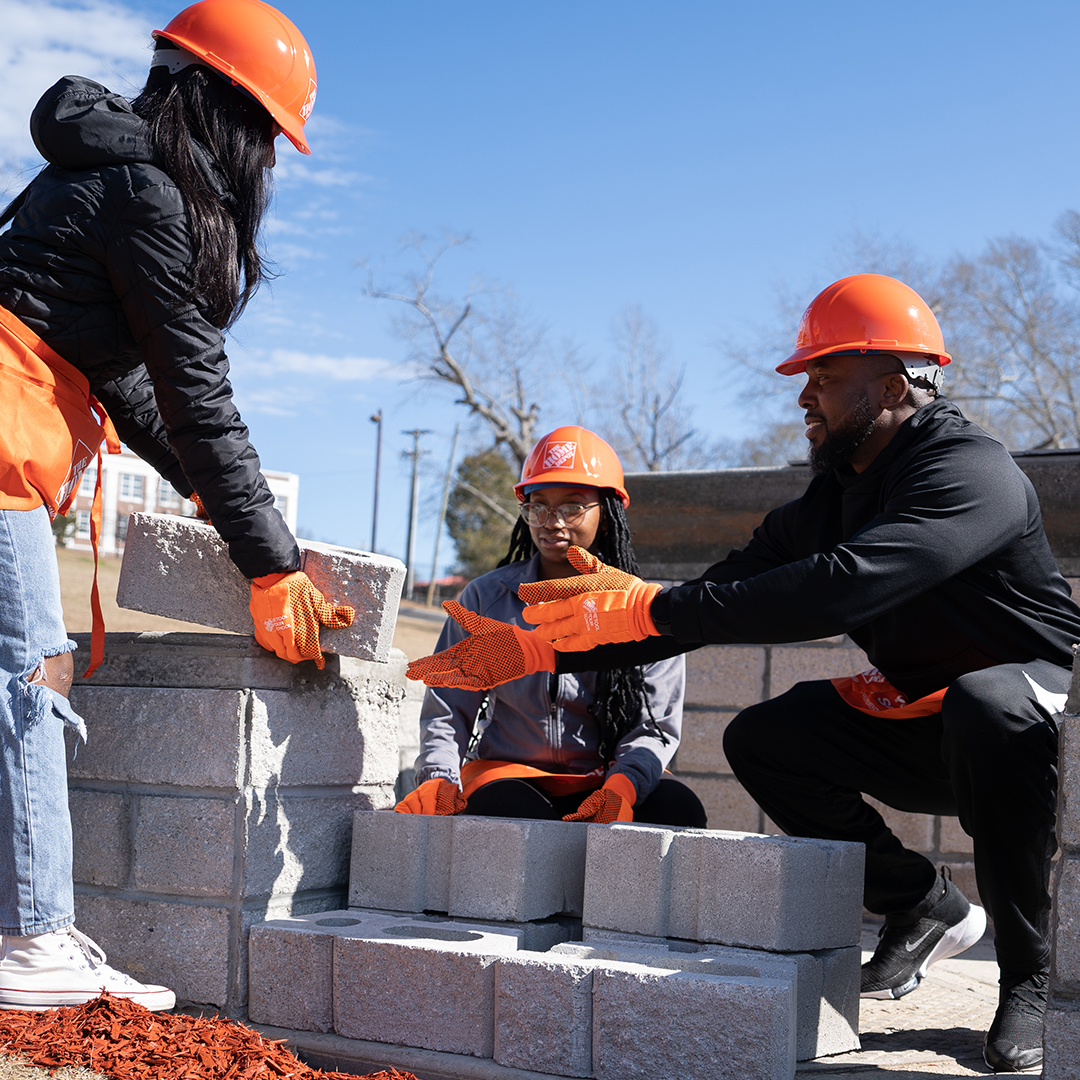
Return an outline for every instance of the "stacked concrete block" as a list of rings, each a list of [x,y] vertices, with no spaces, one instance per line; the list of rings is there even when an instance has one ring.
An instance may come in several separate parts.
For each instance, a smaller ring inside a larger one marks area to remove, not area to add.
[[[360,812],[354,818],[350,907],[444,912],[452,916],[517,923],[542,919],[555,915],[581,916],[588,826],[581,823],[463,816],[454,817]]]
[[[1054,873],[1052,925],[1053,941],[1048,1007],[1044,1038],[1044,1080],[1080,1080],[1080,659],[1074,655],[1072,686],[1060,724],[1058,808],[1058,838],[1062,853]]]
[[[78,925],[102,943],[112,963],[139,978],[171,985],[181,1000],[241,1012],[247,997],[247,926],[272,914],[302,913],[343,906],[347,890],[352,821],[356,810],[391,806],[397,769],[396,716],[404,696],[404,656],[398,653],[385,665],[330,655],[322,673],[311,664],[296,666],[271,656],[244,637],[204,634],[107,634],[106,661],[91,679],[74,687],[71,702],[88,723],[88,744],[70,748],[69,787],[74,838],[74,871]],[[79,636],[78,669],[87,662],[88,635]]]
[[[607,935],[602,931],[585,929],[585,942],[560,944],[551,950],[552,954],[582,960],[618,961],[658,968],[739,977],[747,975],[793,981],[796,989],[796,1057],[801,1061],[858,1049],[859,987],[861,952],[858,946],[802,953],[780,953],[626,935]]]
[[[583,922],[587,927],[779,951],[802,951],[850,946],[859,939],[864,852],[859,844],[708,831],[617,825],[589,828]]]
[[[123,607],[250,636],[254,628],[249,611],[250,583],[231,562],[225,543],[211,526],[191,518],[139,513],[130,517],[116,600]],[[338,604],[348,604],[356,609],[356,617],[350,628],[320,630],[320,641],[325,652],[385,663],[389,656],[406,567],[397,559],[301,539],[301,568],[326,597]]]

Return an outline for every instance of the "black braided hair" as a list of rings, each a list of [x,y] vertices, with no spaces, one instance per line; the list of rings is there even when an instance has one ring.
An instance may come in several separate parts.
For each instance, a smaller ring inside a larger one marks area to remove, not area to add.
[[[640,723],[643,712],[648,714],[649,724],[666,746],[668,739],[656,720],[645,690],[644,668],[636,666],[598,672],[594,701],[588,708],[600,730],[599,752],[605,762],[610,762],[621,739]],[[639,575],[639,566],[633,548],[625,509],[620,496],[611,488],[601,488],[598,494],[601,512],[601,522],[595,546],[598,557],[607,564],[631,574]],[[499,567],[530,559],[537,551],[526,522],[520,517],[514,526],[507,555],[498,563]]]

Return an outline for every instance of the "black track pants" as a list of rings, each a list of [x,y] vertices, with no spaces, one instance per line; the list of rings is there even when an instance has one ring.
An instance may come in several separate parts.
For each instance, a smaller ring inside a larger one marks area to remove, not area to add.
[[[1054,821],[1057,778],[1057,727],[1054,719],[1069,685],[1070,671],[1043,661],[989,668],[964,675],[948,689],[940,715],[906,720],[874,718],[846,705],[828,681],[800,683],[782,696],[743,710],[727,728],[723,745],[736,776],[771,818],[789,835],[856,841],[866,844],[865,907],[885,915],[910,910],[932,887],[935,868],[925,856],[905,849],[860,792],[902,811],[956,816],[972,839],[979,894],[994,922],[998,961],[1003,971],[1025,973],[1049,966],[1049,864],[1056,847]]]

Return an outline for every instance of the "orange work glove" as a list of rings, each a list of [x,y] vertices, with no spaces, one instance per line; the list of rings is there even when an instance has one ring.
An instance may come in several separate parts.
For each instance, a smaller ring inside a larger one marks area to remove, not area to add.
[[[329,602],[302,571],[266,575],[252,580],[250,606],[256,640],[261,646],[294,663],[313,659],[319,669],[323,669],[325,663],[319,640],[319,624],[335,629],[351,626],[355,616],[355,608],[345,605],[335,605]]]
[[[395,812],[443,816],[459,814],[468,805],[459,787],[446,779],[433,779],[425,782],[409,794],[394,807]]]
[[[519,627],[481,616],[454,601],[445,601],[443,609],[471,635],[446,650],[410,663],[407,670],[408,678],[433,686],[442,686],[487,689],[537,671],[554,672],[556,659],[553,646],[534,632],[523,630]]]
[[[193,492],[190,501],[194,504],[195,510],[195,515],[197,519],[210,522],[209,515],[199,496]]]
[[[538,625],[537,634],[554,645],[558,651],[584,651],[603,644],[642,640],[658,633],[650,613],[650,604],[662,586],[646,583],[636,576],[608,566],[581,548],[571,546],[568,551],[569,561],[583,573],[575,577],[523,584],[518,589],[519,598],[529,603],[523,613],[526,620]]]
[[[636,790],[632,782],[624,773],[612,773],[606,779],[603,786],[593,791],[580,805],[577,811],[563,816],[563,821],[579,821],[596,823],[629,822],[634,821],[632,808],[636,800]]]

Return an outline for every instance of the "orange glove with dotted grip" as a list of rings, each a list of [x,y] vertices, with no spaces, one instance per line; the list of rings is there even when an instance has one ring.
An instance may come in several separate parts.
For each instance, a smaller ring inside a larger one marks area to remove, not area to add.
[[[425,782],[409,794],[395,806],[394,810],[401,813],[446,816],[458,814],[466,808],[467,803],[460,789],[456,784],[444,779],[433,779]]]
[[[427,685],[487,689],[537,671],[554,672],[556,659],[552,645],[533,632],[476,614],[454,601],[445,601],[443,609],[471,635],[446,650],[410,663],[407,670],[408,678],[423,682]]]
[[[524,619],[539,626],[536,633],[560,651],[585,651],[600,645],[641,640],[659,633],[650,615],[650,604],[662,586],[645,582],[634,575],[609,567],[584,550],[571,546],[567,552],[571,563],[582,572],[580,576],[519,585],[518,596],[530,605],[524,609]]]
[[[294,663],[313,659],[319,669],[323,669],[325,663],[319,640],[319,624],[334,630],[352,625],[356,609],[346,605],[335,605],[329,602],[302,571],[266,575],[255,579],[251,583],[250,609],[253,620],[256,641],[263,647]]]
[[[197,494],[193,492],[190,500],[193,504],[195,508],[195,515],[197,519],[209,522],[210,518],[201,499]]]
[[[615,773],[608,776],[603,785],[588,796],[574,813],[564,815],[563,820],[606,824],[618,821],[625,822],[633,821],[633,806],[636,800],[636,790],[632,782],[625,774]]]

